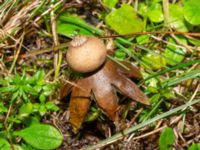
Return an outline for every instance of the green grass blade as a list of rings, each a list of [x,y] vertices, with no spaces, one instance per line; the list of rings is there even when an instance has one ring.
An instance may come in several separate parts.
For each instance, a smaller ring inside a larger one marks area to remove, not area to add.
[[[181,74],[181,75],[170,78],[169,79],[164,81],[163,83],[162,81],[162,86],[172,86],[186,80],[198,77],[199,75],[200,77],[200,69],[195,69],[197,70],[192,70],[192,71]]]
[[[114,135],[106,139],[101,141],[95,145],[90,146],[84,149],[85,150],[91,150],[99,148],[112,143],[117,141],[118,140],[123,138],[124,136],[137,131],[138,130],[148,125],[150,125],[150,124],[162,119],[174,114],[182,110],[199,102],[200,102],[200,99],[195,99],[197,100],[192,101],[173,109],[168,111],[153,118],[141,123],[130,128],[126,129],[125,130]]]
[[[142,83],[148,80],[157,76],[162,75],[168,72],[170,72],[174,70],[186,67],[190,66],[197,63],[200,63],[200,59],[195,59],[197,60],[192,60],[191,62],[191,60],[185,63],[182,63],[172,67],[159,72],[148,77],[141,81]]]

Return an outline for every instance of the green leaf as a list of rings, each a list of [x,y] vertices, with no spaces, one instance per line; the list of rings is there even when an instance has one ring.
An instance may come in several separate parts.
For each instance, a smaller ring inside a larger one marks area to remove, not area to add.
[[[43,116],[47,111],[46,107],[44,106],[46,105],[41,104],[38,111],[39,111],[40,115]]]
[[[4,127],[2,122],[1,124],[0,122],[0,129],[2,129]],[[1,137],[1,133],[0,131],[0,135]]]
[[[8,109],[4,106],[3,102],[0,102],[0,113],[3,113],[8,111]]]
[[[172,38],[171,40],[170,38],[169,43],[172,43],[170,44],[168,44],[163,55],[165,56],[167,64],[174,66],[175,65],[181,62],[182,62],[182,61],[185,57],[186,49],[175,47],[177,46],[171,45],[172,44],[176,44],[176,43]]]
[[[12,83],[13,81],[13,84],[17,84],[15,85],[20,84],[22,83],[22,77],[19,77],[21,76],[17,73],[13,79]]]
[[[38,95],[38,91],[36,90],[35,89],[33,86],[27,85],[22,86],[23,90],[22,88],[23,92],[24,92],[28,94],[34,95]]]
[[[57,31],[61,31],[66,32],[65,36],[71,37],[69,36],[72,36],[67,33],[71,33],[74,34],[75,32],[77,36],[77,31],[75,30],[76,26],[78,26],[81,31],[85,31],[83,33],[79,32],[78,34],[83,34],[85,35],[87,29],[87,36],[90,32],[90,34],[94,34],[103,35],[103,31],[99,29],[98,29],[91,25],[87,23],[82,19],[77,16],[73,15],[69,15],[69,14],[65,12],[63,13],[58,17],[57,24]],[[70,30],[68,32],[68,30],[65,26],[64,28],[65,25],[69,27],[72,27],[68,29]],[[74,30],[73,28],[72,25],[73,26],[75,26]],[[63,24],[62,26],[58,24]],[[61,32],[58,33],[62,34]],[[73,33],[72,32],[70,31],[73,31]]]
[[[28,150],[23,148],[19,145],[14,145],[14,150]]]
[[[27,126],[29,126],[35,124],[40,124],[40,119],[39,115],[35,115],[33,116],[29,116],[23,120],[23,123]]]
[[[152,93],[158,93],[159,92],[157,88],[158,87],[152,86],[148,86],[147,91],[151,92]]]
[[[11,92],[9,93],[15,92],[18,88],[15,86],[10,85],[6,87],[1,87],[0,90],[1,93],[8,93]]]
[[[46,96],[43,94],[42,93],[39,97],[40,102],[43,104],[44,104],[46,100]]]
[[[133,8],[133,7],[130,6],[126,4],[123,4],[120,8],[113,11],[109,14],[106,16],[106,20],[105,20],[107,25],[109,26],[115,31],[120,34],[127,34],[137,32],[141,32],[143,29],[143,22],[137,15]]]
[[[184,16],[186,20],[190,23],[194,25],[196,25],[200,24],[200,4],[199,6],[200,1],[198,0],[187,0],[186,2],[185,0],[184,7]]]
[[[177,30],[177,31],[184,32],[188,32],[188,31],[185,19],[184,18],[183,11],[183,7],[181,5],[177,4],[170,4],[169,9],[169,23],[170,27],[171,27]]]
[[[43,85],[44,84],[44,80],[45,74],[44,70],[39,70],[41,71],[37,71],[34,76],[35,81],[37,85]]]
[[[200,150],[200,144],[193,144],[187,149],[190,150]]]
[[[103,5],[111,9],[115,7],[115,6],[118,2],[118,0],[103,0],[102,3],[103,1]]]
[[[0,138],[0,150],[10,150],[11,148],[11,147],[7,140],[6,140],[2,138]]]
[[[145,66],[143,65],[144,67],[156,70],[156,69],[160,69],[166,65],[165,59],[161,56],[154,54],[148,54],[144,56],[143,55],[142,59],[146,65]]]
[[[26,117],[30,115],[32,113],[33,107],[32,103],[25,103],[20,107],[19,112],[19,116],[22,117]]]
[[[45,104],[45,108],[46,106],[47,110],[54,111],[58,111],[59,109],[58,105],[57,107],[53,102],[48,102]]]
[[[41,89],[42,91],[43,84],[42,86],[40,85],[36,85],[32,88],[34,88],[34,92],[35,91],[38,93],[40,93]]]
[[[166,99],[170,99],[175,98],[175,97],[172,91],[170,90],[166,90],[162,91],[162,97],[163,95]]]
[[[200,40],[196,39],[188,39],[190,43],[191,43],[196,46],[200,46]]]
[[[47,150],[51,149],[55,149],[59,147],[61,145],[63,138],[60,132],[54,127],[50,125],[44,124],[36,124],[34,125],[33,125],[20,131],[16,131],[15,130],[14,135],[19,136],[25,141],[29,144],[35,148],[40,149]]]
[[[98,148],[102,146],[102,143],[109,143],[110,141],[115,142],[120,139],[121,139],[125,136],[129,134],[131,134],[137,132],[138,130],[143,128],[147,126],[148,125],[152,125],[152,123],[155,124],[155,122],[159,121],[165,118],[167,118],[172,115],[177,114],[177,112],[178,112],[191,106],[200,102],[200,99],[196,99],[194,100],[178,107],[174,108],[169,111],[165,111],[167,112],[161,114],[157,114],[156,116],[141,123],[139,123],[136,125],[135,125],[132,127],[126,129],[121,132],[118,133],[112,136],[107,138],[92,146],[87,147],[87,149],[93,149]],[[142,111],[143,113],[146,109],[143,111]]]
[[[28,92],[27,94],[24,92],[22,92],[22,97],[25,103],[29,102],[30,100],[28,97]]]
[[[145,3],[140,2],[138,5],[138,14],[144,17],[148,16],[147,15],[148,9],[147,5],[143,4]]]
[[[174,142],[175,138],[175,137],[174,133],[172,129],[168,127],[167,127],[164,129],[163,130],[160,136],[159,141],[159,146],[160,150],[172,150],[173,147],[172,146]]]
[[[24,150],[36,150],[36,149],[27,144],[21,144],[21,146],[23,149]]]
[[[160,75],[164,75],[163,74],[171,72],[177,69],[184,68],[190,66],[194,64],[200,63],[200,59],[195,59],[197,60],[189,60],[184,63],[181,63],[172,67],[165,69],[157,73],[150,75],[149,75],[146,73],[142,72],[142,73],[144,77],[145,84],[148,84],[149,80],[156,79],[154,78]],[[157,87],[156,84],[155,86]]]
[[[96,111],[91,113],[86,117],[85,121],[87,122],[91,122],[97,119],[99,115],[99,111]]]
[[[33,110],[34,112],[38,112],[40,107],[40,104],[38,103],[34,103],[33,106]]]
[[[157,90],[158,84],[157,86],[158,80],[155,78],[151,78],[145,81],[145,85],[148,85],[147,90],[154,93],[157,93],[159,91],[155,90],[156,88]],[[150,77],[150,74],[146,73],[147,72],[142,72],[142,74],[145,79]],[[151,87],[154,88],[154,89],[152,92]],[[149,89],[150,87],[150,91]]]
[[[16,92],[12,94],[11,101],[10,102],[12,106],[16,101],[19,95],[19,91],[16,91]]]
[[[160,3],[153,3],[148,9],[148,15],[149,19],[153,22],[161,22],[165,19],[164,18],[162,10],[162,7]]]
[[[46,85],[42,87],[43,91],[43,93],[45,96],[49,96],[53,91],[54,93],[55,87],[55,85],[53,84],[46,84]]]
[[[8,76],[3,79],[0,79],[0,85],[5,86],[9,85],[9,84],[12,80],[10,82],[10,78],[12,78]]]
[[[151,36],[147,35],[141,35],[137,37],[136,36],[136,40],[138,44],[145,44],[149,42],[149,37]]]
[[[194,78],[200,77],[200,69],[195,69],[188,72],[182,73],[181,74],[177,76],[177,75],[172,77],[168,79],[163,81],[161,85],[164,87],[167,86],[172,86],[180,83],[187,80]]]
[[[116,56],[119,60],[120,59],[124,60],[126,56],[126,53],[122,50],[119,49],[119,50],[114,51],[115,58]]]
[[[91,35],[93,34],[89,31],[83,28],[76,25],[64,23],[59,21],[57,21],[57,32],[62,35],[69,37],[72,37],[78,35]]]
[[[151,104],[157,104],[159,101],[161,95],[160,94],[160,93],[153,95],[150,99]]]

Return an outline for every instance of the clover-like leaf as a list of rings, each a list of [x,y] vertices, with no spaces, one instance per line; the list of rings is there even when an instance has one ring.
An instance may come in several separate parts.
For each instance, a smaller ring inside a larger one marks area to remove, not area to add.
[[[145,64],[143,64],[144,67],[155,70],[158,69],[160,69],[166,65],[166,61],[163,57],[158,54],[155,54],[150,53],[146,54],[146,55],[142,57],[142,61],[143,60]],[[158,63],[153,63],[156,61]]]
[[[102,4],[111,9],[114,7],[115,7],[116,3],[117,5],[118,0],[103,0],[102,2],[104,3]]]
[[[159,146],[160,150],[172,150],[173,142],[174,144],[175,137],[174,133],[172,129],[168,127],[166,127],[162,132],[159,139]]]
[[[199,6],[200,1],[198,0],[187,0],[186,2],[185,0],[184,7],[184,16],[187,21],[193,25],[199,25],[200,23],[200,4]]]
[[[120,34],[126,34],[130,33],[139,32],[143,30],[143,22],[137,15],[133,8],[133,7],[130,6],[126,4],[123,4],[120,8],[113,11],[109,14],[106,17],[106,24],[110,26],[113,30]]]
[[[183,7],[181,5],[175,4],[170,4],[169,9],[169,15],[170,13],[169,20],[169,24],[170,26],[178,31],[183,32],[187,32],[188,30],[187,23],[184,18],[183,11]]]
[[[160,3],[153,3],[148,9],[148,15],[149,19],[153,22],[160,22],[164,20],[164,16],[162,11],[162,7]]]
[[[0,149],[3,150],[10,150],[11,148],[11,147],[7,140],[3,139],[4,138],[0,138]]]

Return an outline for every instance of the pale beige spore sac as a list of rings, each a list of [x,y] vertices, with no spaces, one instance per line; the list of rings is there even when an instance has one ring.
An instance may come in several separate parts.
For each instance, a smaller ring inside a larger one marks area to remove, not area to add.
[[[68,64],[73,70],[82,73],[86,73],[91,72],[96,70],[105,62],[107,51],[103,41],[95,37],[81,36],[76,36],[71,42],[66,56]]]

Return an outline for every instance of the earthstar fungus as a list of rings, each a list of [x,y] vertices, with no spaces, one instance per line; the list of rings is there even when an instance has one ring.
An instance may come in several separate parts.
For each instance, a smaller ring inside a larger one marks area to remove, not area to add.
[[[119,106],[117,99],[116,92],[116,88],[124,95],[136,101],[149,106],[149,101],[146,95],[137,87],[135,83],[130,80],[127,76],[137,78],[141,78],[141,74],[137,68],[129,64],[122,62],[122,63],[129,68],[129,71],[124,69],[114,62],[110,60],[106,59],[106,49],[103,43],[100,39],[93,37],[81,36],[77,36],[71,43],[69,49],[67,53],[67,61],[70,67],[74,70],[78,72],[84,73],[84,77],[76,81],[76,86],[71,87],[71,94],[69,107],[70,115],[70,122],[72,125],[74,133],[77,133],[83,123],[89,109],[91,101],[91,96],[94,95],[95,100],[98,106],[103,110],[110,120],[115,120],[117,114],[117,110]],[[63,92],[66,93],[66,92],[62,90],[62,96],[63,98]],[[63,89],[66,90],[66,84]],[[73,46],[77,44],[79,46]],[[84,62],[88,62],[85,65]]]

